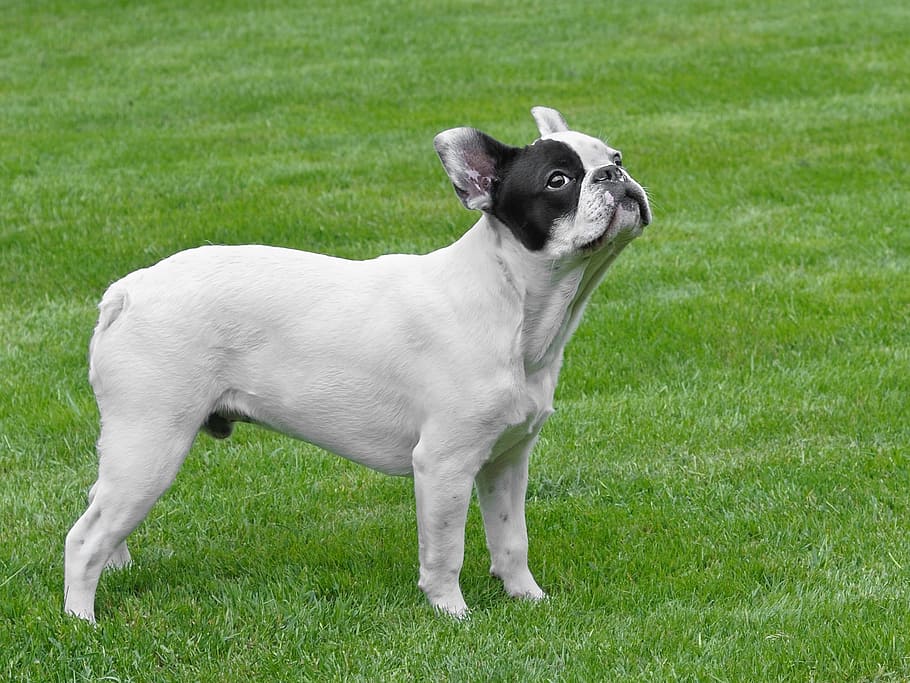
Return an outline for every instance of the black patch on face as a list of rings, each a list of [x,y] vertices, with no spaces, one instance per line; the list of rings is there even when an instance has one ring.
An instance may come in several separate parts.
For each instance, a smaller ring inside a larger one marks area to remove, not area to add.
[[[584,166],[576,152],[564,143],[552,140],[540,140],[535,143],[517,151],[499,170],[499,179],[494,189],[492,214],[506,225],[528,250],[537,251],[543,248],[550,237],[553,225],[557,220],[575,213],[578,205],[580,190],[585,174]],[[555,173],[562,173],[569,181],[557,188],[548,186]]]

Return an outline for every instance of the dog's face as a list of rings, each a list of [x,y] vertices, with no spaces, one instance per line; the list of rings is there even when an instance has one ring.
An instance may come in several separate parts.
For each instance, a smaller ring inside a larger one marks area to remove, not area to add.
[[[527,249],[557,259],[583,257],[618,241],[627,242],[639,235],[652,218],[645,190],[622,168],[622,154],[598,139],[569,129],[561,115],[554,110],[538,107],[532,111],[542,137],[528,147],[518,148],[505,145],[475,129],[459,128],[439,133],[435,142],[437,151],[459,197],[468,208],[482,210],[502,222]]]

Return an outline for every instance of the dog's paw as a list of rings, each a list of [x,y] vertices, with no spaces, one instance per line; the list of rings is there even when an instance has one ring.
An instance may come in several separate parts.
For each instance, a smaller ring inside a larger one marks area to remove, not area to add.
[[[121,542],[112,554],[105,564],[105,569],[115,570],[124,568],[129,566],[133,563],[128,549],[125,542]]]
[[[432,606],[436,612],[453,618],[460,621],[468,617],[470,612],[466,604],[463,600],[453,600],[451,601],[440,601],[432,603]]]
[[[76,618],[84,621],[93,626],[97,625],[95,618],[93,609],[78,609],[65,606],[64,613],[66,616]]]
[[[528,568],[517,569],[513,568],[508,572],[502,571],[493,565],[490,570],[491,575],[500,579],[507,594],[512,597],[536,602],[545,600],[548,596],[539,586]]]
[[[509,591],[509,596],[519,599],[535,602],[539,602],[547,600],[549,598],[548,594],[538,587],[536,585],[534,588],[515,592]]]

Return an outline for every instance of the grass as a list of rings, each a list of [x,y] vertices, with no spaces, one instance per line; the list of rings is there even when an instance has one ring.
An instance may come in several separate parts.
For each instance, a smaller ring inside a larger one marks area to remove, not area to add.
[[[0,676],[10,680],[558,680],[881,681],[910,679],[910,278],[910,149],[907,3],[661,1],[639,5],[518,2],[204,3],[8,2],[0,19],[0,647]],[[552,599],[536,606],[511,602],[490,577],[477,506],[470,509],[463,587],[474,614],[463,624],[433,616],[416,587],[416,529],[410,480],[386,478],[279,436],[243,426],[229,443],[199,439],[174,487],[132,538],[133,568],[101,578],[96,629],[61,615],[62,543],[94,476],[97,416],[86,378],[85,354],[99,296],[109,281],[175,251],[207,242],[278,244],[360,258],[390,251],[426,251],[448,243],[470,225],[432,153],[431,137],[443,128],[470,123],[516,145],[534,137],[527,109],[536,103],[559,107],[578,129],[607,136],[654,197],[655,223],[610,270],[569,350],[553,416],[534,455],[528,506],[533,568]]]

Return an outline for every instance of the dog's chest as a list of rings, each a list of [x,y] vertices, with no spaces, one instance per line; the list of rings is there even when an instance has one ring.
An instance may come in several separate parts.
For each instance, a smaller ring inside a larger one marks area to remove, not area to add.
[[[519,422],[508,425],[502,432],[496,441],[490,455],[490,460],[494,460],[512,450],[517,446],[526,444],[529,439],[535,438],[545,422],[554,411],[553,404],[554,393],[559,371],[558,364],[538,371],[527,377],[520,395],[518,414],[523,417]]]

